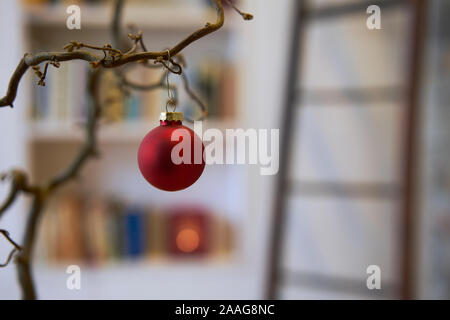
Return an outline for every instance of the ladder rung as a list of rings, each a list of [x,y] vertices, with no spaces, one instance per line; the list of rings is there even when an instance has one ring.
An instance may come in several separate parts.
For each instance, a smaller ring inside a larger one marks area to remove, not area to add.
[[[281,281],[282,285],[287,286],[303,287],[320,289],[328,291],[357,294],[355,295],[373,296],[381,298],[395,298],[399,290],[397,285],[383,281],[382,284],[381,289],[377,290],[368,290],[366,283],[366,279],[347,278],[343,277],[326,275],[318,273],[293,271],[285,270],[281,274]]]
[[[358,104],[362,105],[377,102],[397,102],[404,98],[406,93],[405,88],[399,87],[380,87],[376,88],[353,88],[331,89],[298,89],[296,92],[296,96],[299,101],[297,103],[312,105],[334,105],[338,106],[341,105]]]
[[[338,18],[346,15],[359,14],[366,14],[366,10],[368,6],[373,5],[377,5],[383,10],[390,8],[394,8],[397,6],[406,4],[408,0],[371,0],[367,1],[355,0],[354,2],[342,5],[331,5],[318,8],[314,8],[306,9],[304,13],[304,17],[309,21],[319,19],[327,19]]]
[[[350,183],[328,182],[318,182],[296,181],[290,181],[289,186],[290,194],[295,194],[320,197],[350,197],[373,198],[397,198],[400,194],[401,188],[395,184],[381,183]]]

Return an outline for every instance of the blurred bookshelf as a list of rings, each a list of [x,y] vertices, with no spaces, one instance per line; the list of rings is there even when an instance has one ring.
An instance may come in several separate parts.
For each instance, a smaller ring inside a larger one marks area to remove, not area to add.
[[[55,121],[35,121],[30,124],[27,133],[27,137],[28,141],[35,143],[70,142],[79,143],[83,142],[85,133],[81,123],[63,123]],[[103,124],[99,127],[98,140],[102,143],[139,143],[149,130],[149,121],[132,121]],[[223,131],[227,128],[231,128],[237,124],[234,120],[211,120],[207,119],[202,123],[203,130],[210,128],[215,128]]]
[[[133,92],[125,97],[115,86],[113,73],[106,71],[104,75],[104,88],[100,88],[100,97],[106,106],[99,130],[101,160],[91,164],[82,172],[81,183],[73,183],[62,191],[48,209],[42,223],[44,237],[39,240],[38,266],[40,274],[56,274],[71,264],[79,264],[89,273],[105,272],[105,278],[113,277],[115,281],[127,281],[128,272],[157,273],[157,278],[181,276],[190,268],[202,270],[198,275],[209,274],[204,283],[219,276],[223,269],[234,270],[242,257],[241,237],[243,231],[240,227],[246,220],[246,187],[239,168],[232,166],[209,167],[194,187],[176,194],[165,194],[144,183],[137,170],[136,156],[139,143],[150,130],[159,124],[159,113],[164,110],[167,91],[161,90],[144,93]],[[86,81],[89,68],[87,62],[71,61],[56,69],[50,66],[45,87],[37,86],[36,77],[30,77],[31,104],[29,108],[26,135],[31,172],[34,180],[41,181],[65,167],[84,141],[83,127],[86,113]],[[192,86],[207,106],[210,116],[203,122],[203,129],[214,128],[222,130],[235,127],[242,119],[238,108],[242,95],[237,89],[241,77],[236,59],[240,38],[237,34],[240,27],[234,14],[229,14],[224,28],[206,41],[193,43],[183,53],[189,65],[185,70]],[[73,40],[99,45],[110,42],[110,28],[113,1],[29,1],[22,1],[23,7],[24,29],[28,45],[27,52],[61,50],[64,44]],[[124,8],[123,31],[130,22],[138,29],[142,29],[149,50],[162,50],[176,43],[206,23],[216,21],[216,12],[208,1],[127,1]],[[156,214],[151,208],[164,212],[163,219],[170,227],[157,227],[163,234],[159,240],[169,244],[177,239],[181,232],[174,234],[175,221],[172,200],[178,207],[189,206],[200,207],[206,212],[201,216],[208,221],[197,236],[209,233],[208,247],[200,253],[181,253],[172,248],[158,254],[150,253],[148,247],[153,245],[148,231]],[[128,232],[128,236],[107,230],[116,220],[110,209],[110,197],[120,198],[126,208],[139,212],[115,214],[128,221],[135,219],[135,227],[147,230],[139,241],[142,247],[136,257],[125,250],[119,255],[110,253],[118,248],[97,250],[96,259],[89,256],[89,248],[101,246],[97,237],[105,239],[107,234],[116,236],[119,243],[127,243],[132,232]],[[170,82],[179,86],[179,108],[187,117],[195,117],[196,107],[184,92],[179,77],[171,74]],[[161,78],[162,69],[133,68],[129,78],[144,85]],[[66,25],[66,7],[71,4],[79,4],[81,8],[81,30],[67,30]],[[90,236],[76,230],[76,225],[98,225]],[[66,257],[60,255],[60,250],[79,254]],[[96,211],[97,206],[97,222],[95,216],[86,218],[87,213]],[[238,188],[229,188],[232,183],[241,184]],[[220,200],[213,201],[217,193]],[[54,249],[66,245],[66,249]]]
[[[87,113],[86,96],[86,81],[89,70],[86,63],[79,61],[62,64],[58,69],[50,68],[47,74],[45,87],[33,85],[34,97],[30,115],[32,122],[48,124],[75,124],[82,126],[85,121]],[[106,70],[102,76],[99,88],[100,103],[102,104],[102,121],[109,123],[157,123],[159,114],[163,109],[167,100],[167,91],[161,88],[150,92],[131,92],[127,95],[119,87],[114,71]],[[196,89],[201,99],[208,108],[208,118],[216,122],[229,121],[235,118],[236,80],[237,76],[235,67],[230,63],[223,63],[219,61],[204,61],[192,71],[188,71],[187,75]],[[178,90],[179,110],[183,111],[185,116],[192,119],[198,118],[199,113],[195,104],[186,94],[178,78],[172,76],[171,84],[177,84]],[[127,78],[139,84],[158,83],[161,79],[162,70],[141,68],[137,71],[128,72]],[[45,128],[44,124],[35,128]]]
[[[210,6],[208,1],[204,0],[174,1],[143,1],[129,1],[124,10],[124,16],[125,20],[130,19],[136,25],[143,29],[153,29],[175,31],[184,31],[201,27],[203,21],[215,21],[216,17],[216,10]],[[65,25],[68,15],[65,9],[71,4],[76,4],[80,6],[82,13],[83,27],[90,28],[102,28],[110,26],[113,7],[113,1],[74,1],[27,0],[23,0],[24,6],[24,15],[29,24],[37,27],[42,26],[58,26]],[[231,31],[237,24],[238,20],[234,17],[230,17],[222,29]],[[150,6],[152,10],[147,10]],[[172,21],[177,21],[176,25]],[[170,16],[170,20],[166,18]]]
[[[117,263],[130,262],[138,263],[153,262],[161,264],[173,262],[202,263],[215,263],[228,260],[234,245],[233,229],[228,220],[221,215],[211,211],[204,206],[183,204],[183,206],[158,207],[154,206],[130,205],[116,197],[94,197],[78,194],[67,194],[54,200],[48,207],[43,222],[43,230],[40,243],[43,260],[52,265],[65,265],[75,263],[86,267],[100,267]]]

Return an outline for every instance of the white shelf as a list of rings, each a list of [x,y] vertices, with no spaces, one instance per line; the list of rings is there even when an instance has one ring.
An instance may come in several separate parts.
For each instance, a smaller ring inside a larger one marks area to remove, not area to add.
[[[80,142],[84,141],[84,132],[83,128],[72,123],[41,121],[37,121],[28,123],[28,140],[32,142],[43,142],[47,143],[68,142]],[[107,124],[102,124],[99,128],[98,138],[100,142],[113,143],[136,143],[141,141],[147,133],[155,127],[159,125],[158,121],[129,121]],[[223,131],[227,128],[232,128],[236,127],[236,122],[231,120],[205,120],[203,123],[203,130],[210,128],[216,128]],[[187,126],[192,127],[189,123]]]
[[[120,272],[131,269],[138,270],[142,270],[160,272],[165,272],[169,271],[174,272],[186,270],[186,268],[209,270],[226,269],[237,267],[240,261],[234,253],[223,257],[214,256],[196,257],[162,258],[153,258],[149,259],[145,258],[139,258],[134,260],[128,259],[113,261],[108,261],[104,263],[97,264],[93,264],[73,262],[50,263],[43,259],[38,260],[36,264],[38,268],[48,269],[50,271],[60,270],[61,268],[65,268],[69,264],[75,263],[85,270],[89,270],[93,272],[105,270],[109,270],[111,272]]]
[[[83,142],[85,133],[83,128],[72,123],[42,121],[40,122],[33,122],[29,124],[29,129],[28,133],[30,141],[37,142]],[[99,126],[99,141],[104,142],[133,142],[143,138],[147,132],[151,130],[155,125],[150,122],[138,122],[134,123],[130,122],[125,122],[121,123],[105,124]]]
[[[35,268],[36,280],[40,295],[44,299],[256,299],[257,287],[255,281],[251,281],[248,275],[250,270],[237,263],[227,264],[205,264],[193,263],[189,265],[181,263],[168,265],[130,264],[122,264],[105,268],[91,269],[81,266],[81,290],[68,290],[66,286],[68,275],[66,271],[67,266],[55,267],[51,268],[38,263]]]
[[[197,5],[159,5],[161,6],[137,4],[129,3],[124,8],[124,15],[123,19],[124,25],[132,24],[138,28],[146,29],[182,30],[193,31],[202,27],[207,22],[212,23],[216,21],[216,12],[213,8]],[[58,4],[41,6],[32,5],[24,6],[24,15],[27,25],[41,27],[45,26],[65,28],[67,19],[69,15],[66,11],[67,6]],[[93,5],[81,5],[81,28],[106,28],[110,26],[112,14],[112,2],[111,4]],[[229,14],[223,29],[227,29],[237,23],[234,14]]]

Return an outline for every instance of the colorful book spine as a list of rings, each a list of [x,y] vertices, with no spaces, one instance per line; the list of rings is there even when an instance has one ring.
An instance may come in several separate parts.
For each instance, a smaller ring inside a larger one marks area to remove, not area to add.
[[[209,216],[208,212],[201,208],[193,207],[182,208],[174,209],[170,214],[169,218],[167,239],[170,252],[175,255],[202,255],[208,253],[210,243]]]
[[[145,253],[145,247],[144,228],[145,230],[144,219],[142,213],[139,209],[133,208],[125,214],[125,240],[126,238],[125,247],[127,256],[133,258],[141,256]]]

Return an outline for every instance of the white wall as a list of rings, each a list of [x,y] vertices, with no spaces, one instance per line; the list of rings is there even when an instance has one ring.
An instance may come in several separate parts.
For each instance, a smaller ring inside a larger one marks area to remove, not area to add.
[[[2,133],[0,136],[0,172],[6,171],[12,168],[24,168],[26,165],[26,159],[24,138],[25,114],[25,86],[23,83],[20,87],[19,96],[15,103],[15,109],[8,108],[0,108],[0,126]],[[22,34],[21,21],[19,13],[19,1],[11,0],[2,0],[0,4],[0,42],[2,45],[0,64],[0,95],[5,95],[10,77],[24,53],[22,45]],[[22,234],[24,202],[20,201],[7,211],[0,221],[0,228],[9,230],[12,237],[20,243]],[[19,291],[17,285],[15,270],[15,265],[11,264],[6,269],[0,269],[0,280],[1,286],[0,295],[0,299],[19,297]],[[2,238],[0,241],[0,262],[4,262],[11,248],[11,246]],[[8,190],[8,186],[5,182],[0,185],[0,199],[3,200]]]
[[[246,71],[242,88],[244,102],[242,112],[244,113],[245,125],[251,128],[271,129],[280,128],[283,111],[287,64],[289,56],[292,10],[294,1],[288,0],[281,1],[259,0],[247,0],[243,9],[254,14],[254,20],[246,24],[245,32],[242,36],[246,39],[245,53],[241,59],[242,63],[242,69]],[[248,228],[251,232],[247,240],[248,257],[252,258],[251,265],[256,284],[255,293],[258,298],[264,298],[265,281],[270,235],[276,176],[260,176],[259,167],[249,167],[250,190]]]

